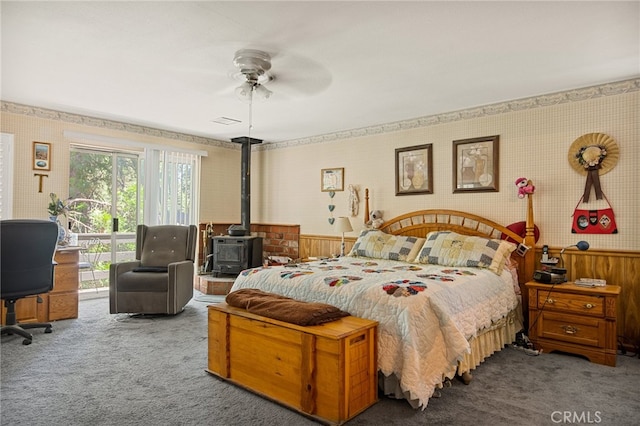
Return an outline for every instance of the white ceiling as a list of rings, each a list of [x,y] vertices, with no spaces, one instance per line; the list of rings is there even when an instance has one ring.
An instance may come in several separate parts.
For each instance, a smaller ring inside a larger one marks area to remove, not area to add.
[[[505,101],[633,78],[640,75],[640,2],[589,1],[585,2],[433,2],[425,1],[403,2],[246,2],[242,1],[162,2],[43,2],[1,1],[2,46],[1,99],[6,101],[225,140],[248,134],[249,105],[236,99],[233,59],[236,50],[246,48],[263,49],[272,55],[274,80],[265,86],[275,93],[268,101],[254,104],[252,136],[270,142],[286,141],[405,120]],[[220,116],[243,121],[230,127],[211,122]]]

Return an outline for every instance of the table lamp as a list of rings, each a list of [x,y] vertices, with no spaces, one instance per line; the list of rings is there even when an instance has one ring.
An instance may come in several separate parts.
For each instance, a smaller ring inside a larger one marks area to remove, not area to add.
[[[345,246],[344,233],[353,231],[350,221],[348,217],[338,217],[336,221],[336,230],[342,234],[341,245],[341,250],[340,255],[341,257],[345,255]]]
[[[572,247],[576,247],[581,251],[585,251],[589,249],[589,243],[585,241],[580,241],[573,245],[572,245],[562,248],[561,252],[560,253],[560,258],[562,265],[563,269],[565,266],[563,256],[562,256],[566,249]]]
[[[563,248],[560,253],[560,260],[562,267],[552,267],[548,270],[538,270],[534,271],[533,279],[539,282],[553,285],[565,282],[567,281],[567,270],[564,264],[563,254],[566,249],[572,247],[577,247],[581,251],[585,251],[589,249],[589,244],[585,241],[579,241],[578,243]]]
[[[567,281],[566,276],[567,270],[564,263],[563,254],[566,249],[572,247],[577,247],[581,251],[585,251],[589,249],[589,243],[585,241],[580,241],[575,244],[562,248],[559,255],[562,267],[558,268],[552,268],[552,272],[556,272],[565,275],[564,281]]]

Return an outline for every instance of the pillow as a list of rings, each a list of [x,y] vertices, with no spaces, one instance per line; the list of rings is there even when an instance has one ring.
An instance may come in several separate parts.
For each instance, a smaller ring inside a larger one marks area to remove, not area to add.
[[[350,256],[394,260],[409,262],[413,262],[418,252],[425,242],[424,238],[404,236],[399,236],[388,234],[375,229],[363,230],[357,240],[349,254]]]
[[[417,263],[436,264],[446,266],[461,266],[487,268],[500,276],[507,260],[516,248],[515,244],[506,241],[475,236],[468,236],[448,231],[436,231],[428,234],[425,242],[416,259]]]

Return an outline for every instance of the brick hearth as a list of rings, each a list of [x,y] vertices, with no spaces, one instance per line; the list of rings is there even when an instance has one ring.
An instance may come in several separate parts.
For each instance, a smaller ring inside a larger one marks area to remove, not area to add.
[[[294,259],[299,259],[299,249],[300,225],[264,224],[251,224],[251,234],[263,238],[263,258],[271,256],[285,256]],[[198,268],[203,264],[203,239],[206,235],[207,224],[212,227],[212,236],[227,235],[227,229],[232,224],[226,223],[201,223],[199,226],[199,241]]]
[[[224,295],[228,294],[235,280],[235,276],[223,276],[215,277],[211,275],[198,275],[194,286],[196,290],[208,295]]]

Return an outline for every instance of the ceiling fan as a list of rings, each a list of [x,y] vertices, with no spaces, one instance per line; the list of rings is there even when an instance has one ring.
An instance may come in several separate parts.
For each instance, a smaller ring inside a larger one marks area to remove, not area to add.
[[[245,102],[251,102],[250,96],[255,100],[265,100],[269,98],[275,93],[279,99],[295,99],[314,95],[326,89],[331,84],[331,75],[328,70],[317,62],[309,58],[289,52],[269,53],[263,50],[246,48],[235,51],[233,62],[235,69],[231,77],[242,82],[235,90],[236,95]],[[272,70],[272,61],[276,63],[277,69],[277,76]]]
[[[254,97],[259,100],[266,100],[274,93],[263,85],[274,79],[269,72],[271,68],[271,56],[266,52],[254,49],[241,49],[236,52],[234,58],[233,63],[239,71],[235,78],[245,79],[243,83],[235,89],[236,95],[243,101],[251,102]]]

